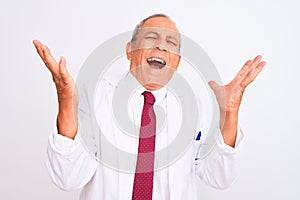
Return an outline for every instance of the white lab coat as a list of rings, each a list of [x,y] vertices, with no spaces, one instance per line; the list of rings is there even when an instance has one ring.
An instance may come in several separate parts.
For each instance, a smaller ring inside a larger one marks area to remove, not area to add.
[[[50,136],[47,153],[48,157],[46,164],[51,178],[58,187],[64,190],[83,188],[80,197],[83,200],[98,200],[131,199],[134,177],[134,173],[127,172],[121,169],[116,169],[116,166],[108,166],[104,163],[96,161],[94,154],[89,148],[88,152],[83,141],[79,137],[80,133],[76,136],[75,141],[58,134],[55,127]],[[216,128],[215,130],[219,136],[214,146],[209,155],[204,158],[199,156],[202,140],[193,140],[191,146],[177,159],[162,169],[156,170],[154,174],[153,197],[154,200],[183,200],[181,199],[195,200],[199,199],[197,195],[196,178],[200,178],[202,181],[215,188],[227,188],[234,180],[236,176],[236,164],[237,150],[244,135],[239,130],[235,148],[231,148],[225,144],[221,135],[220,130]],[[106,106],[104,102],[112,99],[113,93],[115,86],[113,81],[108,82],[105,80],[99,83],[98,91],[95,96],[95,113],[100,113],[96,117],[103,132],[105,137],[114,145],[124,151],[137,154],[138,143],[138,139],[126,136],[119,129],[113,122],[113,115],[111,111],[111,104]],[[157,135],[156,140],[156,151],[166,148],[174,138],[178,129],[178,114],[166,102],[174,101],[173,96],[165,88],[154,92],[156,100],[155,104],[159,104],[167,112],[167,125],[162,128],[161,134]],[[141,90],[137,90],[132,99],[134,106],[129,106],[132,119],[135,124],[139,124],[143,102],[143,98],[137,94],[141,94]],[[208,131],[204,123],[200,127],[202,132]],[[205,105],[206,101],[201,104]]]

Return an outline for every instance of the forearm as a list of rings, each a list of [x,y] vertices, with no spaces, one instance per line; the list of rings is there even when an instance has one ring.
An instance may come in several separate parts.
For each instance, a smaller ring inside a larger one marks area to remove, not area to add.
[[[238,111],[222,112],[221,110],[220,119],[220,127],[221,131],[225,144],[230,145],[228,146],[234,147],[235,145],[237,133],[238,119]]]
[[[78,101],[76,96],[73,96],[75,97],[60,99],[59,97],[59,109],[57,119],[57,123],[58,133],[71,139],[74,139],[76,135],[77,131],[77,126],[78,122],[77,115]]]

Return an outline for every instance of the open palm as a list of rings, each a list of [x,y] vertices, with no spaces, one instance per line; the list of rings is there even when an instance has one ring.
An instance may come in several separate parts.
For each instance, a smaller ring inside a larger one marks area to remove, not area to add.
[[[249,84],[254,81],[254,80],[262,70],[266,64],[266,62],[264,61],[260,61],[262,60],[262,56],[258,55],[252,60],[248,60],[232,81],[226,85],[222,86],[218,85],[216,82],[212,81],[209,82],[210,87],[211,87],[215,94],[219,105],[222,112],[238,112],[244,91]]]

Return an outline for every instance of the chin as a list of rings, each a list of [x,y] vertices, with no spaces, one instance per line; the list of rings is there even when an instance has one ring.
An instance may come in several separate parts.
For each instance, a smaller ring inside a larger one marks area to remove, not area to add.
[[[148,90],[152,91],[160,89],[165,86],[165,85],[154,83],[149,83],[151,84],[147,84],[143,85],[144,88]]]

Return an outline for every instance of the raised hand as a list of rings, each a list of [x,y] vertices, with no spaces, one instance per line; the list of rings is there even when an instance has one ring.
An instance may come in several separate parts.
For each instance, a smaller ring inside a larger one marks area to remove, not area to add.
[[[68,72],[66,66],[66,60],[63,56],[58,63],[51,54],[49,48],[38,40],[34,40],[33,43],[39,55],[51,73],[54,82],[56,87],[58,97],[59,109],[57,120],[58,132],[62,135],[67,136],[73,140],[77,132],[77,112],[78,100],[77,93],[75,89],[75,84],[72,78]]]
[[[48,47],[37,40],[34,40],[33,42],[35,46],[38,53],[48,69],[51,72],[53,80],[56,86],[58,97],[59,99],[72,98],[74,94],[74,90],[75,86],[74,82],[72,78],[69,74],[66,67],[66,59],[63,57],[61,57],[59,63],[55,60],[53,56],[52,56]]]
[[[246,88],[250,83],[254,81],[254,80],[262,70],[266,64],[266,62],[262,61],[262,56],[258,55],[252,60],[248,60],[232,81],[228,84],[223,86],[218,85],[216,82],[212,81],[208,82],[210,86],[214,92],[220,108],[221,116],[220,124],[222,133],[225,143],[233,147],[235,142],[236,137],[238,116],[238,112],[244,92]]]

